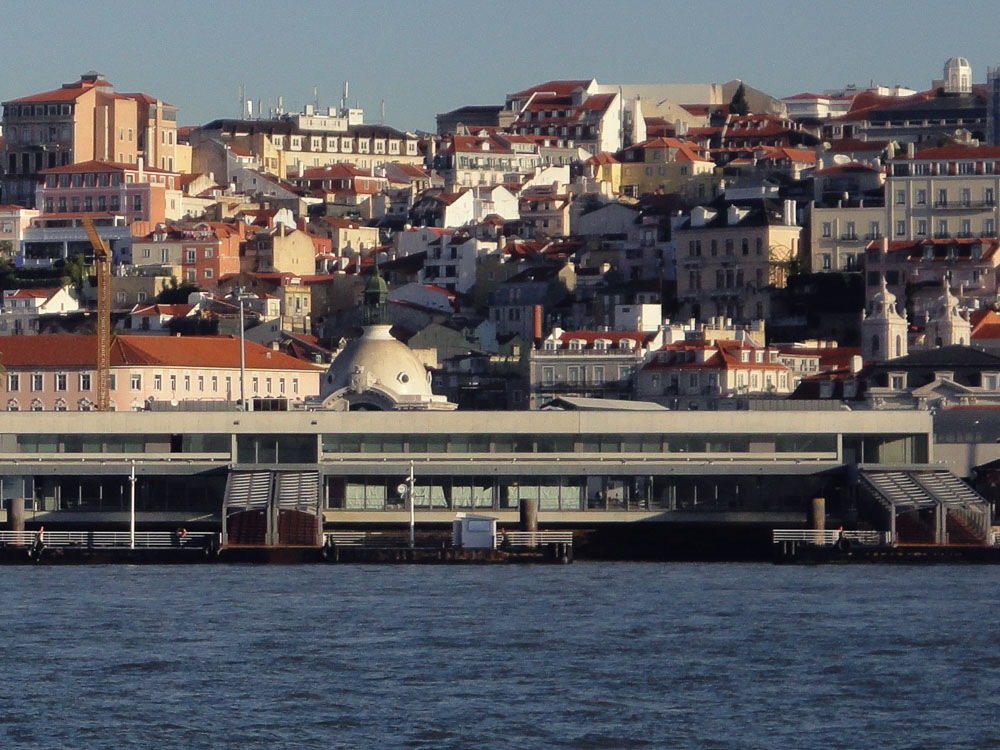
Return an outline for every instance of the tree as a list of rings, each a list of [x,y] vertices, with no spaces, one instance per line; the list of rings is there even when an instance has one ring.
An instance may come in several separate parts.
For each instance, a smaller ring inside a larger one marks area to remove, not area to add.
[[[82,294],[85,281],[88,276],[88,267],[82,254],[76,254],[62,262],[60,270],[61,275],[60,280],[61,284],[73,286],[78,295]]]
[[[747,100],[744,84],[741,82],[738,87],[733,96],[730,103],[730,113],[734,115],[744,116],[749,114],[749,104]]]
[[[186,304],[190,294],[198,291],[198,287],[189,282],[178,283],[176,277],[173,277],[169,287],[163,289],[158,296],[156,302],[162,304]]]

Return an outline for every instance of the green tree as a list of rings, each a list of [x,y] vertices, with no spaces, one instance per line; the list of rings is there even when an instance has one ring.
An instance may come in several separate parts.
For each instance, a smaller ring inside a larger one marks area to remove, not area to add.
[[[77,254],[65,260],[60,269],[60,283],[64,285],[68,284],[73,286],[78,295],[82,294],[84,283],[88,276],[88,267],[82,254]]]
[[[177,278],[172,276],[170,286],[162,290],[156,299],[157,303],[164,304],[186,304],[191,293],[198,291],[198,288],[193,284],[189,282],[178,283]]]
[[[744,116],[749,114],[749,104],[747,100],[744,84],[741,81],[730,102],[730,113],[734,115]]]

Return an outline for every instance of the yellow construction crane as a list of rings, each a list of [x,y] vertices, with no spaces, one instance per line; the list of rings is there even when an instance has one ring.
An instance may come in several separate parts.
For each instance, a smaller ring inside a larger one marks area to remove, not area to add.
[[[86,231],[94,253],[94,260],[97,282],[97,293],[98,297],[97,320],[98,355],[97,360],[97,410],[102,411],[110,411],[110,365],[111,327],[111,293],[110,289],[111,267],[111,252],[106,242],[98,233],[90,216],[83,216],[82,225]]]

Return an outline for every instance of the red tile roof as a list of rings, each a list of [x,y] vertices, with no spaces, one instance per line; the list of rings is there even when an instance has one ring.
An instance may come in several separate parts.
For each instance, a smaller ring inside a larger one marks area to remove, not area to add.
[[[921,160],[968,159],[972,160],[993,159],[1000,159],[1000,147],[996,146],[943,146],[928,148],[915,153],[914,159]],[[896,154],[895,160],[904,160],[908,158],[904,152]]]
[[[859,173],[873,173],[878,171],[870,165],[857,162],[848,162],[850,163],[841,164],[818,170],[812,173],[815,176],[836,174]]]
[[[240,343],[238,337],[188,337],[127,335],[114,337],[110,354],[112,367],[141,366],[238,368],[240,364]],[[97,340],[95,336],[75,335],[53,335],[49,336],[12,336],[0,337],[0,363],[7,367],[96,367],[97,355]],[[315,366],[251,342],[246,342],[246,366],[255,369],[286,369],[317,372]]]
[[[5,295],[3,299],[47,299],[59,291],[61,287],[54,288],[19,289],[13,294]]]
[[[592,80],[556,80],[554,81],[549,81],[509,95],[508,98],[521,98],[529,96],[533,93],[552,93],[556,95],[566,96],[570,94],[578,88],[586,89],[590,84]]]

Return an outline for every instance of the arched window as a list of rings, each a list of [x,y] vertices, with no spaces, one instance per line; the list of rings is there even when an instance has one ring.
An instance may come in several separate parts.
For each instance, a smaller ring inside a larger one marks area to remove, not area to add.
[[[30,411],[43,411],[43,406],[42,401],[36,398],[32,400],[30,407]]]
[[[67,411],[67,402],[61,398],[56,400],[54,407],[55,411]]]
[[[15,398],[10,398],[7,403],[7,411],[20,411],[19,401]]]

